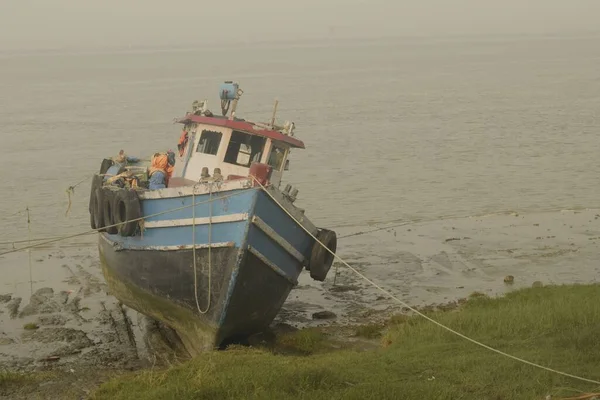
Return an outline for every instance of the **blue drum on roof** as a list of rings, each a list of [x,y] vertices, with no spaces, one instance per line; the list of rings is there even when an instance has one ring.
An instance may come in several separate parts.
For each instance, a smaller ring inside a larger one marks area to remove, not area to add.
[[[221,85],[219,93],[219,96],[221,100],[233,100],[236,98],[239,87],[240,86],[236,83],[230,82],[226,82],[222,84]]]

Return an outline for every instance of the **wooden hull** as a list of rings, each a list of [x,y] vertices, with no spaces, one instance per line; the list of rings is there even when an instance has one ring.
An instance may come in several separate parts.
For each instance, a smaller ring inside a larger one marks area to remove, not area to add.
[[[240,340],[268,328],[288,296],[309,257],[314,240],[294,222],[265,194],[257,190],[245,197],[241,196],[234,202],[215,202],[212,219],[219,222],[211,226],[213,240],[209,242],[205,212],[206,204],[197,206],[196,240],[192,239],[188,223],[191,210],[179,213],[177,220],[148,218],[150,228],[142,234],[131,237],[122,237],[118,234],[100,233],[99,250],[103,273],[111,293],[129,307],[162,322],[176,331],[192,356],[216,348],[230,341]],[[142,208],[145,214],[156,213],[158,207],[172,207],[173,198],[142,200]],[[152,202],[152,207],[147,207],[146,202]]]

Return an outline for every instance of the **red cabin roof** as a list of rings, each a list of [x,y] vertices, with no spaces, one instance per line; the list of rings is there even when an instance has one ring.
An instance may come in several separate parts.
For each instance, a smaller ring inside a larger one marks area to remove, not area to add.
[[[176,121],[179,123],[187,123],[191,122],[201,124],[226,127],[235,130],[242,131],[247,133],[261,136],[286,143],[295,148],[305,148],[304,143],[300,140],[288,135],[286,135],[278,131],[261,128],[254,124],[246,121],[234,120],[230,120],[226,118],[201,116],[201,115],[190,114]]]

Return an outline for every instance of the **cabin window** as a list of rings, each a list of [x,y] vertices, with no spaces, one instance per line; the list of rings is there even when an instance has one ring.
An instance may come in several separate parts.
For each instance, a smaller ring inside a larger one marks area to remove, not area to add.
[[[266,139],[260,136],[252,135],[243,132],[233,131],[231,137],[224,160],[224,162],[241,166],[249,167],[252,162],[260,162],[264,150]]]
[[[216,155],[218,151],[222,136],[222,133],[214,131],[203,130],[197,147],[196,151],[205,154]]]
[[[270,165],[274,170],[279,171],[282,169],[283,162],[285,157],[286,148],[276,144],[272,144],[271,150],[268,161],[268,165]]]

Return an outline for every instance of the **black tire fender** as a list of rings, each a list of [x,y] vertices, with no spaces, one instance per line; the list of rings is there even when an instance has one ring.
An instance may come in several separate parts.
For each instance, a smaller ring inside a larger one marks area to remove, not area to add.
[[[96,174],[92,177],[91,184],[90,193],[89,210],[90,214],[93,214],[94,207],[92,203],[94,199],[96,188],[101,187],[102,187],[103,180],[102,176]]]
[[[332,253],[328,251],[319,243],[315,241],[312,249],[309,263],[307,268],[310,272],[310,276],[315,280],[320,281],[324,281],[333,263],[335,257]],[[335,232],[327,229],[322,229],[317,233],[316,237],[322,244],[334,253],[337,251],[337,236]]]
[[[92,229],[98,229],[99,232],[105,231],[104,226],[105,226],[103,214],[103,191],[101,187],[96,187],[93,194],[93,200],[94,206],[92,210],[92,218],[94,222],[95,228]]]
[[[113,206],[114,223],[119,224],[117,228],[121,236],[134,236],[136,233],[139,221],[138,220],[141,216],[141,205],[136,191],[131,189],[122,189],[116,193]]]
[[[102,205],[102,214],[106,232],[110,234],[116,234],[118,231],[117,227],[112,225],[115,225],[114,218],[114,212],[113,208],[114,200],[114,192],[108,188],[104,188],[102,192],[103,196]]]
[[[109,159],[103,159],[102,163],[101,164],[99,173],[102,175],[106,174],[106,171],[114,164],[113,160]]]
[[[97,207],[95,192],[96,191],[92,190],[90,196],[89,215],[90,213],[90,225],[91,229],[95,229],[94,230],[98,228],[96,220],[95,211]]]

